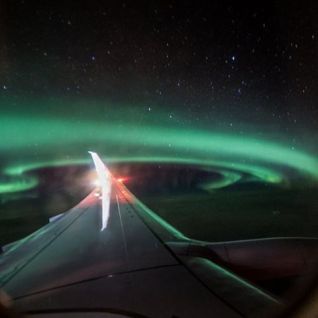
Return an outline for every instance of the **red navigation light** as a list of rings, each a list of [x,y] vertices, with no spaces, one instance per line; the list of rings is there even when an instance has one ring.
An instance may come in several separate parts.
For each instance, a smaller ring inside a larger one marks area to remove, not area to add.
[[[128,178],[122,177],[120,177],[116,179],[118,182],[122,183],[128,180],[126,179]]]

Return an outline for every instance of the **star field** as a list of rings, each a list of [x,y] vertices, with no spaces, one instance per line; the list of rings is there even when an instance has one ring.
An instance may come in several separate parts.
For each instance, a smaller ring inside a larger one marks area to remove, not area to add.
[[[273,123],[283,125],[285,129],[305,123],[315,128],[317,115],[315,82],[317,78],[317,36],[318,26],[315,17],[318,5],[306,6],[299,4],[289,5],[288,10],[281,4],[270,3],[258,5],[227,4],[207,1],[182,3],[175,1],[160,4],[153,1],[140,1],[135,3],[116,1],[106,5],[97,1],[79,1],[75,4],[54,5],[44,2],[35,6],[32,1],[14,1],[3,4],[4,26],[1,77],[2,94],[8,96],[61,96],[69,98],[102,98],[115,101],[154,105],[169,109],[179,108],[193,121],[200,120],[199,113],[211,118],[221,113],[227,122],[242,121],[263,124]]]
[[[305,7],[301,2],[289,4],[267,2],[244,5],[236,2],[206,1],[199,2],[113,1],[105,3],[98,1],[80,1],[63,3],[43,1],[5,1],[1,3],[0,42],[0,102],[2,118],[23,119],[27,132],[4,123],[0,130],[4,136],[0,151],[3,155],[3,166],[20,152],[31,161],[45,161],[52,155],[47,145],[41,142],[44,133],[48,142],[56,144],[56,156],[66,157],[76,153],[77,159],[86,155],[86,148],[100,147],[102,143],[109,148],[107,131],[120,140],[121,147],[125,146],[123,137],[118,137],[117,130],[128,133],[133,125],[139,134],[125,145],[129,148],[134,145],[135,155],[162,157],[173,151],[173,158],[187,159],[199,143],[201,147],[194,157],[199,160],[204,149],[210,149],[205,158],[216,154],[217,145],[204,146],[201,140],[181,138],[187,131],[210,140],[219,135],[239,138],[235,147],[244,140],[257,140],[263,145],[271,141],[281,149],[310,156],[313,160],[318,150],[317,145],[318,112],[316,83],[318,78],[317,43],[318,39],[317,4],[313,1]],[[252,147],[244,160],[249,161],[255,154]],[[307,170],[295,161],[292,166],[302,170]],[[174,136],[179,136],[179,149]],[[65,127],[78,127],[68,131]],[[66,141],[73,135],[71,144]],[[167,136],[163,142],[160,135]],[[152,147],[157,149],[155,153],[151,152]],[[65,139],[59,132],[64,131]]]

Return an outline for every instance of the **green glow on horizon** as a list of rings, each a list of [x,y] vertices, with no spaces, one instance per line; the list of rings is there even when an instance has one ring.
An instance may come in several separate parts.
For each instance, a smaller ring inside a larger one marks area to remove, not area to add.
[[[222,169],[216,171],[223,177],[219,180],[215,180],[217,181],[203,183],[200,187],[201,188],[207,191],[216,190],[214,189],[223,188],[229,186],[237,182],[242,179],[242,175],[236,172],[231,172],[224,170],[220,170]]]
[[[165,163],[200,166],[205,169],[217,171],[222,176],[221,180],[217,180],[208,184],[202,185],[202,189],[209,190],[225,187],[234,183],[241,179],[241,173],[246,173],[256,177],[263,182],[276,183],[280,183],[283,181],[283,177],[279,172],[261,167],[232,163],[224,161],[200,160],[193,158],[157,157],[104,157],[103,160],[108,163],[122,163],[126,162],[143,163]],[[4,173],[9,176],[16,177],[16,186],[14,182],[9,183],[7,188],[3,187],[3,190],[0,186],[1,193],[21,191],[31,189],[37,185],[36,177],[26,177],[26,173],[30,173],[35,170],[47,167],[56,167],[85,164],[90,164],[90,158],[85,159],[69,159],[40,162],[35,162],[27,164],[9,166],[5,169]],[[20,187],[20,178],[24,177],[24,188]],[[224,168],[230,169],[225,171]],[[28,184],[27,180],[31,181]]]
[[[18,179],[16,175],[15,177],[16,177],[14,181],[0,183],[0,194],[3,193],[8,193],[24,191],[29,190],[37,186],[38,182],[38,180],[34,177],[30,176],[26,177],[24,176]]]
[[[243,174],[247,174],[251,177],[264,182],[280,184],[289,181],[288,170],[310,179],[318,181],[318,159],[313,155],[286,145],[246,135],[232,135],[220,132],[214,132],[186,127],[175,127],[159,122],[155,125],[146,120],[137,125],[136,117],[131,113],[125,114],[121,117],[111,118],[111,114],[105,120],[86,118],[75,113],[71,120],[61,116],[56,117],[39,113],[31,114],[7,113],[0,116],[0,134],[2,138],[0,145],[0,152],[11,159],[1,172],[4,177],[0,184],[0,193],[16,192],[30,189],[36,186],[37,182],[31,171],[39,168],[89,163],[88,150],[94,150],[104,157],[105,162],[144,162],[175,163],[196,165],[219,172],[222,178],[211,183],[202,186],[207,190],[225,187],[240,181]],[[58,158],[47,161],[46,158]],[[11,160],[18,157],[20,160]]]

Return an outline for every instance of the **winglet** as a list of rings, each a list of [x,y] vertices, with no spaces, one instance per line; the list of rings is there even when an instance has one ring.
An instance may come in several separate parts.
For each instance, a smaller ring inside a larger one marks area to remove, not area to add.
[[[107,227],[109,216],[110,199],[111,189],[111,175],[108,169],[105,165],[100,158],[97,153],[89,151],[92,157],[95,167],[99,181],[102,193],[102,222],[101,231],[102,231]]]

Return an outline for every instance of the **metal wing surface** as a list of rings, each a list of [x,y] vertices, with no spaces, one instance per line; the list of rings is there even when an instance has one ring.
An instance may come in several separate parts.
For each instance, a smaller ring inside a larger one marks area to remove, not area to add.
[[[188,239],[146,207],[129,192],[123,184],[115,180],[96,154],[91,153],[100,179],[100,187],[95,190],[76,206],[26,238],[7,247],[0,258],[0,286],[14,301],[14,308],[19,312],[27,313],[31,316],[42,317],[66,313],[77,315],[81,312],[92,313],[99,317],[104,313],[124,313],[129,317],[253,317],[257,311],[268,306],[276,306],[278,301],[225,269],[202,257],[189,257],[179,256],[171,246],[176,245],[178,241],[184,241]]]

